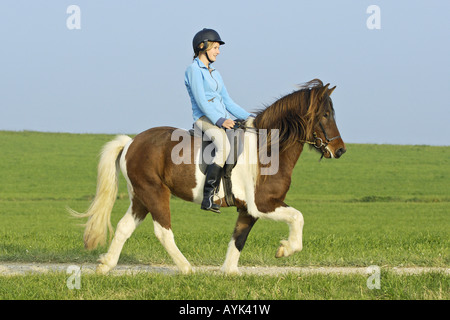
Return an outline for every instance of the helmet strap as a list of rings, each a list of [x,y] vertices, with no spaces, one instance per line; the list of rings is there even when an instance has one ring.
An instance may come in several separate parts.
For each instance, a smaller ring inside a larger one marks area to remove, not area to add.
[[[209,58],[209,56],[206,50],[205,49],[205,54],[207,58],[207,60],[211,63],[215,62],[213,61]]]

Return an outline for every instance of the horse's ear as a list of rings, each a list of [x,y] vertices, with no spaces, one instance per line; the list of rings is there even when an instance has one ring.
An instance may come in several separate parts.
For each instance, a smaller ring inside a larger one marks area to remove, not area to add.
[[[330,96],[333,92],[335,90],[336,86],[334,86],[334,87],[328,90],[328,96]]]
[[[330,85],[329,83],[319,89],[318,94],[319,99],[323,97],[326,92],[327,94],[328,88],[329,84]]]

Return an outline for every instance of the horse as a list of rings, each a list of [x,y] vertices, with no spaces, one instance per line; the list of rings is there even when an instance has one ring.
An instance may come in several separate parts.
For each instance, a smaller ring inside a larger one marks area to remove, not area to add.
[[[221,271],[227,274],[239,274],[238,261],[250,231],[259,218],[286,222],[290,228],[287,240],[282,240],[275,254],[277,258],[286,257],[302,250],[303,215],[300,211],[284,203],[291,181],[292,172],[305,144],[318,151],[324,158],[340,158],[347,150],[337,127],[333,105],[330,96],[336,87],[331,88],[315,78],[255,113],[255,117],[246,121],[245,146],[231,174],[232,187],[238,216]],[[153,220],[155,234],[181,273],[193,272],[192,266],[177,247],[171,225],[170,196],[174,195],[184,200],[200,204],[205,176],[201,171],[197,162],[202,149],[195,146],[195,137],[188,137],[192,143],[189,163],[181,162],[174,163],[172,151],[180,141],[173,138],[175,132],[180,129],[169,127],[155,127],[136,135],[133,139],[125,135],[120,135],[103,146],[98,166],[97,188],[95,197],[85,214],[69,209],[74,216],[88,218],[83,238],[86,249],[92,249],[105,244],[108,232],[110,245],[107,253],[100,256],[96,272],[104,275],[117,265],[122,248],[135,229],[150,212]],[[117,225],[115,234],[110,221],[111,212],[117,196],[119,170],[125,178],[131,205]],[[276,172],[262,173],[269,165],[263,161],[268,155],[277,157],[278,164]],[[249,154],[260,154],[266,154],[251,163],[243,160]],[[215,202],[227,207],[223,197],[223,188],[219,188],[219,198]],[[264,130],[271,130],[264,138],[259,136]]]

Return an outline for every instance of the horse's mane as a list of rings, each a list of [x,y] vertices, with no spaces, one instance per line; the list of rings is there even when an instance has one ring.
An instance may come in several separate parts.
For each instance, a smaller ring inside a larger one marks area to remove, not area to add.
[[[284,151],[294,145],[299,140],[309,140],[313,139],[313,132],[315,126],[326,111],[328,98],[334,88],[328,89],[329,84],[324,86],[322,81],[317,78],[299,86],[299,89],[282,97],[269,106],[257,112],[254,122],[255,127],[259,129],[267,129],[267,139],[266,144],[270,153],[271,142],[270,129],[279,129],[279,148],[280,152]]]

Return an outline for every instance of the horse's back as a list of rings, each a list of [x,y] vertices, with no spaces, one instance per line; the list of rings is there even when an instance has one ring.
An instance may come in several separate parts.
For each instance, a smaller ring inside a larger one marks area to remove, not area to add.
[[[162,126],[158,127],[154,127],[142,132],[135,136],[134,140],[138,142],[136,143],[149,143],[155,145],[157,145],[161,143],[166,143],[167,139],[170,141],[171,136],[173,132],[173,131],[177,130],[181,130],[180,129],[173,127],[165,126]]]

